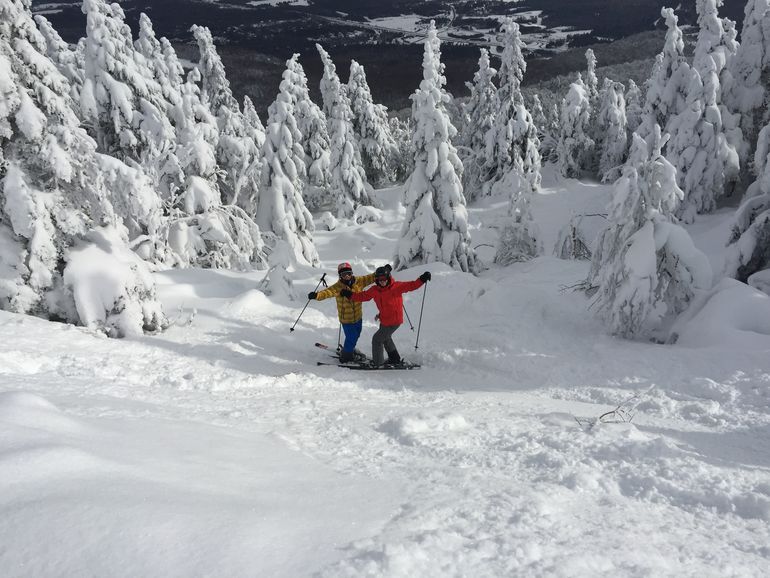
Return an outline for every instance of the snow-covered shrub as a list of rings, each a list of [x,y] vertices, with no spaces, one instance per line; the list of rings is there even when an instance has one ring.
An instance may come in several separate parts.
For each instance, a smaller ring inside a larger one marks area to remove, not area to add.
[[[573,216],[565,227],[560,232],[554,250],[554,255],[560,259],[571,260],[590,260],[592,256],[590,248],[585,236],[580,228],[581,221],[581,217]]]
[[[165,220],[162,230],[162,237],[165,241],[166,253],[164,260],[168,265],[185,267],[191,265],[210,268],[241,269],[262,268],[266,260],[259,228],[240,207],[233,205],[222,205],[219,194],[206,180],[200,177],[190,177],[184,193],[180,199],[182,211],[173,212],[171,217]]]
[[[331,212],[325,211],[319,215],[319,220],[324,229],[328,231],[331,231],[336,229],[338,225],[338,221]]]
[[[144,331],[155,331],[165,328],[168,323],[155,294],[155,284],[147,264],[128,248],[124,231],[114,227],[104,227],[91,230],[83,241],[75,244],[64,256],[65,265],[62,278],[65,291],[62,297],[53,297],[56,301],[54,312],[73,322],[80,322],[90,328],[105,332],[112,337],[121,337],[140,334]],[[77,315],[73,316],[73,306]]]
[[[531,197],[534,192],[529,181],[517,170],[510,170],[503,179],[494,184],[492,195],[506,194],[510,199],[507,219],[501,231],[494,263],[505,266],[515,262],[525,261],[541,254],[543,249],[539,231],[532,218],[530,209]]]
[[[615,184],[609,212],[609,224],[601,234],[592,261],[589,284],[598,287],[595,304],[599,312],[606,320],[613,333],[625,337],[653,337],[687,307],[697,291],[709,289],[713,278],[709,261],[694,245],[687,232],[678,225],[673,214],[683,195],[676,183],[676,169],[662,156],[661,149],[666,143],[656,126],[652,135],[647,141],[635,134],[628,161],[621,176]]]
[[[382,217],[382,211],[374,207],[361,205],[357,208],[353,216],[354,223],[363,224],[369,222],[379,222]]]
[[[269,259],[269,267],[268,272],[264,279],[259,283],[259,289],[266,295],[275,297],[279,296],[286,297],[290,301],[296,300],[297,296],[293,286],[293,282],[287,271],[293,261],[291,247],[284,241],[277,241],[272,249]]]
[[[415,128],[413,138],[415,153],[415,168],[405,186],[403,202],[406,207],[406,216],[394,259],[394,269],[399,270],[415,264],[441,261],[463,271],[475,271],[476,257],[471,245],[466,204],[461,183],[462,165],[451,142],[457,131],[450,121],[444,105],[451,99],[442,86],[446,83],[440,58],[440,42],[432,20],[424,46],[423,79],[419,87],[412,96],[412,117]]]

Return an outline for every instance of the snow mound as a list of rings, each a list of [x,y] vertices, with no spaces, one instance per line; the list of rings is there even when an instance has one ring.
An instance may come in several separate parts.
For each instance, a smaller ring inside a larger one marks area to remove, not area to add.
[[[248,318],[252,318],[256,315],[267,314],[275,307],[266,294],[261,291],[255,289],[246,292],[236,297],[228,307],[228,313],[237,317]]]
[[[388,435],[403,445],[420,445],[425,439],[451,433],[464,431],[468,429],[469,425],[463,416],[453,413],[444,413],[435,415],[420,413],[421,414],[403,416],[386,421],[380,426],[379,431]]]
[[[81,432],[84,428],[80,423],[66,416],[54,405],[44,398],[36,395],[24,392],[11,391],[0,393],[0,427],[12,426],[33,428],[37,430],[46,431],[58,434]]]
[[[677,344],[689,347],[716,347],[721,346],[736,350],[770,349],[770,296],[734,279],[724,279],[710,291],[697,299],[676,323],[672,335]]]

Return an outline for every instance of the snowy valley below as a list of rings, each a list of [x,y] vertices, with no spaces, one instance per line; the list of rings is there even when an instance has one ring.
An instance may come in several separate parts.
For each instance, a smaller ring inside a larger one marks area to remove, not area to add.
[[[589,576],[765,576],[770,562],[770,298],[744,285],[726,281],[682,329],[677,345],[614,339],[595,316],[584,293],[561,289],[585,279],[588,262],[560,260],[550,256],[558,233],[573,211],[602,212],[612,187],[566,179],[546,167],[542,190],[533,199],[533,215],[542,230],[547,256],[502,268],[493,266],[476,277],[436,263],[395,273],[407,281],[430,269],[418,350],[407,323],[394,336],[404,358],[423,364],[419,370],[358,372],[315,364],[330,359],[314,342],[335,345],[339,326],[333,301],[311,303],[292,334],[289,330],[321,274],[348,259],[359,275],[391,260],[403,217],[399,187],[376,191],[383,208],[381,221],[363,226],[342,219],[337,230],[314,233],[322,266],[290,269],[296,298],[270,297],[256,289],[265,272],[183,269],[155,273],[159,296],[173,326],[158,335],[114,340],[86,329],[4,312],[0,314],[0,569],[3,576]],[[508,200],[491,197],[469,207],[471,229],[480,259],[491,262],[497,224]],[[703,216],[688,230],[718,272],[732,211]],[[621,405],[635,414],[631,423],[589,423]],[[368,354],[375,308],[364,304],[364,331],[359,347]],[[422,289],[404,300],[413,324],[418,320]]]

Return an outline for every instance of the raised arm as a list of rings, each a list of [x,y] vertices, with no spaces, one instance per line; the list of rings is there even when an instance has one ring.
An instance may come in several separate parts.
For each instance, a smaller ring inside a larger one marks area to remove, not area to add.
[[[348,296],[352,300],[358,302],[363,302],[368,301],[372,299],[374,295],[373,290],[376,287],[372,287],[364,291],[358,292],[351,292],[349,291],[342,294]]]
[[[343,285],[341,282],[338,281],[326,289],[321,291],[317,293],[315,299],[321,301],[339,295]]]

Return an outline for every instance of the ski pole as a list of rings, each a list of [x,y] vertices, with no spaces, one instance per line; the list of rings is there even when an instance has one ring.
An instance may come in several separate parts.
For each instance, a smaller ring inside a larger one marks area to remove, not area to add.
[[[415,345],[415,350],[418,350],[418,345],[420,333],[425,298],[427,291],[427,283],[424,284],[424,289],[419,319],[418,324],[418,328],[416,340]]]
[[[340,323],[338,331],[338,342],[337,349],[339,352],[342,348],[341,343],[341,339],[342,323]]]
[[[299,320],[303,314],[310,302],[310,298],[308,300],[294,324],[290,329],[290,332],[293,332]],[[325,279],[326,273],[324,273],[321,278],[316,287],[314,291],[316,292],[322,283],[325,283]]]
[[[406,316],[408,322],[410,326],[411,331],[414,331],[414,327],[409,316],[407,311],[405,307],[405,305],[403,305],[403,309]]]

